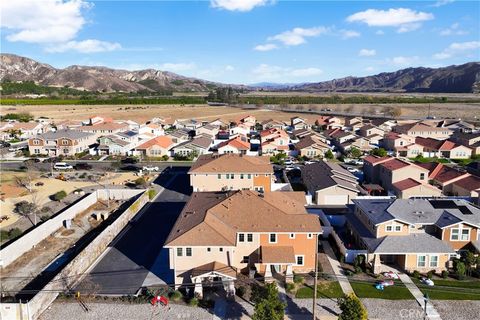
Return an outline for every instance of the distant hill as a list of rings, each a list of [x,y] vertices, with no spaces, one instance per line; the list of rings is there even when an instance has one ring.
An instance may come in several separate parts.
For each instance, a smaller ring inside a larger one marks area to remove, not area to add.
[[[224,84],[213,82],[182,76],[171,72],[149,69],[134,71],[121,70],[104,67],[74,65],[63,69],[57,69],[47,64],[41,63],[31,59],[11,54],[0,54],[0,80],[21,81],[33,81],[37,84],[47,86],[68,87],[81,90],[111,92],[117,91],[126,92],[132,92],[147,91],[156,92],[167,91],[206,92],[220,86],[225,86]]]
[[[471,62],[462,65],[439,68],[423,68],[423,67],[403,69],[395,72],[385,73],[381,73],[376,75],[363,77],[347,77],[323,82],[302,84],[288,87],[288,91],[329,92],[414,92],[437,93],[463,93],[480,92],[480,62]]]
[[[207,92],[219,87],[225,87],[229,86],[235,89],[248,90],[326,92],[406,92],[445,93],[461,93],[480,92],[480,62],[472,62],[457,66],[452,66],[440,68],[408,68],[393,72],[363,77],[349,77],[322,82],[294,84],[286,83],[259,83],[251,85],[235,85],[225,84],[187,77],[170,72],[152,69],[133,71],[114,69],[105,67],[73,65],[63,69],[58,69],[46,64],[24,57],[12,54],[0,54],[0,81],[32,81],[39,85],[54,87],[66,87],[79,90],[106,92],[140,92],[144,91],[152,93],[169,91],[174,92]]]

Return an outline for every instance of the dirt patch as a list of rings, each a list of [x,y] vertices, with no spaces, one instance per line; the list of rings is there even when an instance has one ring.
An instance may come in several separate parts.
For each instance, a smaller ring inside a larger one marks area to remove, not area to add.
[[[75,230],[71,229],[66,229],[60,232],[61,237],[62,236],[68,236],[73,234],[74,232],[75,234]]]

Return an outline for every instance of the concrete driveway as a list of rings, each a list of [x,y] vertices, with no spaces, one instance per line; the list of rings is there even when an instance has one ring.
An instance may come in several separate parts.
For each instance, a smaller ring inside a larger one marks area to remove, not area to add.
[[[110,245],[90,270],[88,274],[75,289],[85,293],[92,293],[108,295],[125,295],[134,294],[144,285],[158,285],[173,282],[173,272],[169,269],[168,250],[163,249],[164,243],[179,214],[188,200],[191,192],[186,168],[175,168],[173,175],[163,175],[154,182],[166,189],[147,208],[140,212],[136,219],[125,228]]]

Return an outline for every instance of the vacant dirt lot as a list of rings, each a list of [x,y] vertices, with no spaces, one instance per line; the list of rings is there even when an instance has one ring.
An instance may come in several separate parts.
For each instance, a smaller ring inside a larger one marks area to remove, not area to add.
[[[245,115],[250,114],[256,116],[258,120],[274,119],[287,120],[294,116],[300,114],[265,110],[251,110],[229,107],[213,107],[206,105],[181,106],[177,105],[134,105],[130,106],[120,105],[44,105],[40,106],[3,106],[4,112],[28,112],[37,117],[44,116],[55,120],[72,119],[85,119],[93,115],[107,115],[117,120],[124,119],[129,119],[140,122],[144,122],[154,117],[170,117],[176,119],[187,119],[194,118],[200,120],[212,120],[218,118],[225,120],[235,120]],[[447,117],[469,119],[474,119],[475,116],[480,117],[480,104],[470,103],[460,104],[430,104],[404,104],[368,104],[308,105],[291,105],[299,110],[318,110],[329,108],[333,111],[349,113],[354,112],[368,114],[383,114],[385,110],[391,107],[401,107],[402,116],[415,117],[425,117],[429,114],[437,117]],[[307,118],[314,118],[317,116],[303,114]]]

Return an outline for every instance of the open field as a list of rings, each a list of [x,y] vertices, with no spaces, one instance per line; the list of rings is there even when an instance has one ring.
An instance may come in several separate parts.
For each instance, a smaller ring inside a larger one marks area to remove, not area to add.
[[[257,109],[246,109],[231,107],[214,107],[206,105],[156,105],[146,104],[144,105],[64,105],[12,106],[2,106],[2,113],[28,112],[37,117],[44,116],[55,120],[72,119],[83,119],[93,115],[107,115],[117,120],[126,119],[143,122],[154,117],[170,117],[176,119],[187,119],[194,118],[200,120],[211,120],[217,118],[221,118],[225,120],[234,120],[244,115],[250,114],[256,116],[258,120],[274,119],[285,120],[301,113],[295,113]],[[332,104],[310,105],[291,105],[290,108],[302,111],[312,110],[317,111],[328,108],[335,112],[349,114],[353,112],[368,115],[383,115],[386,110],[393,107],[401,108],[402,117],[423,118],[429,114],[440,118],[447,117],[454,118],[473,119],[480,117],[480,103],[433,103],[431,104]],[[305,118],[314,119],[316,114],[300,114]]]

